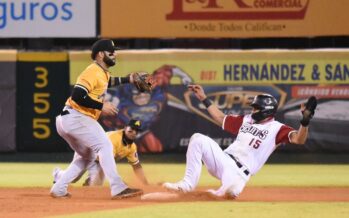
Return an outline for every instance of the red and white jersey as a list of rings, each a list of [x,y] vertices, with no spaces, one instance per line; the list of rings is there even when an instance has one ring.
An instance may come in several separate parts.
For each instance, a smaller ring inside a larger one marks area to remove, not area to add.
[[[294,129],[277,121],[272,118],[262,123],[254,123],[250,113],[249,115],[241,116],[228,115],[224,117],[222,128],[227,131],[237,136],[235,141],[224,150],[227,153],[232,155],[248,169],[253,176],[263,166],[268,158],[280,143],[289,143],[289,136],[291,132],[295,131]]]

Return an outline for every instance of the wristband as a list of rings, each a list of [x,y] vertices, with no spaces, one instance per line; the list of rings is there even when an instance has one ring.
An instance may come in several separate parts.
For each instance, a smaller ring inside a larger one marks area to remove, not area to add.
[[[130,76],[126,77],[120,77],[120,82],[121,84],[130,83]]]
[[[212,105],[212,102],[207,96],[202,102],[206,108],[207,108]]]
[[[129,76],[127,77],[113,77],[109,80],[108,84],[108,88],[111,87],[117,86],[122,84],[129,83],[130,83],[130,78]]]

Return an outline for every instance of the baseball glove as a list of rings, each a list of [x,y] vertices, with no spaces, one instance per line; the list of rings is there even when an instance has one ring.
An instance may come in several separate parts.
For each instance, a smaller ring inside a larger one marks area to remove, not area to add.
[[[312,119],[315,113],[315,110],[317,106],[317,101],[316,97],[312,96],[308,99],[308,100],[305,105],[305,108],[303,112],[302,110],[303,117],[301,121],[301,124],[304,126],[308,126],[310,121],[310,119]]]
[[[154,81],[151,75],[146,72],[137,72],[133,74],[134,85],[135,85],[137,89],[141,92],[151,92],[151,91],[153,87]]]

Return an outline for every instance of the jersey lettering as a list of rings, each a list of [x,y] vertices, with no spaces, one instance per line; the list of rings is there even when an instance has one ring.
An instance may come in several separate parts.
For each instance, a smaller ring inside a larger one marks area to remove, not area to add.
[[[277,144],[281,142],[285,142],[289,141],[288,136],[294,129],[290,127],[272,119],[265,122],[259,123],[254,123],[252,118],[250,114],[244,116],[237,135],[236,139],[229,147],[225,149],[225,152],[232,155],[239,160],[239,162],[246,166],[249,171],[253,175],[262,167],[272,152],[277,148]],[[227,115],[223,126],[230,130],[234,127],[234,120],[235,122],[235,127],[240,123],[238,117]]]
[[[258,149],[260,145],[260,144],[263,142],[258,139],[253,138],[250,142],[249,145],[256,149]]]
[[[255,136],[258,136],[261,140],[262,138],[262,140],[266,138],[268,134],[268,130],[260,130],[256,127],[246,123],[241,126],[240,131],[244,133],[249,133]]]

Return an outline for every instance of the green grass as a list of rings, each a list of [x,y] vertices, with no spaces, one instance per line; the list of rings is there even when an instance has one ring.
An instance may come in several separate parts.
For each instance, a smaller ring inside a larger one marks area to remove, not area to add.
[[[349,187],[349,165],[311,165],[307,164],[303,165],[279,164],[274,164],[272,165],[265,165],[260,172],[258,172],[255,176],[250,179],[249,185],[254,186],[344,186]]]
[[[291,164],[270,164],[263,167],[261,171],[250,179],[248,186],[342,186],[349,187],[349,165],[303,165],[299,164],[295,165]],[[52,185],[52,179],[51,172],[54,167],[58,166],[64,169],[69,165],[58,163],[0,163],[0,187],[48,187]],[[147,163],[142,165],[150,182],[154,184],[159,182],[180,180],[184,176],[185,164],[153,164]],[[219,181],[208,174],[207,170],[203,166],[202,174],[199,185],[202,186],[220,186]],[[118,171],[126,182],[131,181],[135,179],[132,169],[128,164],[122,163],[118,165]],[[81,185],[82,179],[77,185]]]
[[[113,217],[122,218],[159,218],[164,217],[169,218],[173,217],[190,218],[200,217],[200,218],[223,217],[250,218],[267,218],[271,217],[292,218],[340,218],[348,217],[349,211],[349,202],[235,202],[215,202],[190,202],[168,203],[153,205],[147,205],[130,208],[75,214],[55,217],[67,218],[98,217],[109,218]],[[262,170],[249,181],[248,186],[336,186],[349,187],[349,165],[336,165],[282,164],[268,164],[262,168]],[[48,187],[52,185],[52,179],[51,172],[54,167],[58,166],[64,169],[69,164],[59,163],[0,163],[0,187]],[[156,164],[144,163],[143,167],[150,182],[154,184],[159,182],[168,181],[176,181],[182,178],[185,168],[185,164]],[[199,186],[220,186],[219,181],[208,174],[207,170],[203,168]],[[122,163],[118,165],[118,170],[124,180],[129,182],[135,179],[132,169],[128,164]],[[82,180],[74,186],[81,186]]]
[[[349,203],[345,203],[341,202],[337,203],[284,203],[270,202],[266,203],[258,202],[253,202],[249,203],[245,202],[192,202],[190,203],[179,203],[161,204],[154,207],[153,205],[134,208],[133,207],[131,212],[130,209],[122,209],[99,212],[87,213],[83,213],[74,215],[56,216],[54,217],[69,218],[80,218],[97,217],[110,218],[114,217],[121,218],[162,218],[164,217],[169,218],[173,217],[190,218],[198,217],[203,218],[221,217],[238,218],[268,218],[272,217],[285,218],[343,218],[348,216],[349,212]]]

